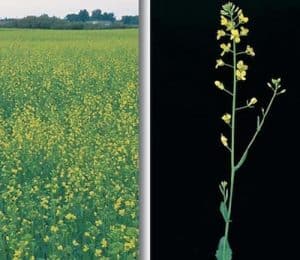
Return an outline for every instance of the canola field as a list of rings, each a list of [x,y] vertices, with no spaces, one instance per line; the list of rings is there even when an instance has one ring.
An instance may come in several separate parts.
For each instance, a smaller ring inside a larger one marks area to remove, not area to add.
[[[138,258],[138,150],[138,130],[139,126],[138,105],[138,30],[83,31],[19,30],[0,30],[0,259],[23,259],[27,260],[58,259],[120,259],[129,260]]]

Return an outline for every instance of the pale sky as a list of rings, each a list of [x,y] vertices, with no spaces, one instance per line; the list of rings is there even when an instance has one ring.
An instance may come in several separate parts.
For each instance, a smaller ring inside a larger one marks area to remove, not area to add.
[[[65,17],[66,14],[73,13],[78,13],[82,9],[86,9],[90,12],[95,9],[100,9],[104,12],[112,12],[119,18],[124,15],[138,15],[138,0],[0,0],[0,18],[21,18],[25,16],[32,15],[40,15],[45,13],[51,16]]]

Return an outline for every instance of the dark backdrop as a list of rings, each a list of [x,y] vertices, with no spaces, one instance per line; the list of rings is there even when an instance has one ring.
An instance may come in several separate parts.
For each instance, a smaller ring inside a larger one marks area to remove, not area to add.
[[[216,40],[216,31],[219,27],[219,10],[224,1],[201,0],[151,0],[152,19],[152,95],[152,131],[152,259],[182,259],[213,259],[219,238],[223,235],[224,224],[218,210],[221,197],[217,187],[221,180],[229,178],[229,155],[219,142],[220,132],[230,133],[220,118],[224,112],[230,112],[230,98],[213,86],[214,79],[222,79],[226,69],[216,71],[214,67],[219,51],[219,44]],[[234,254],[234,259],[300,259],[299,247],[300,207],[299,157],[300,129],[299,125],[300,111],[300,2],[292,0],[281,1],[269,0],[252,0],[250,1],[235,1],[249,18],[250,35],[246,41],[255,48],[256,58],[244,58],[249,65],[248,80],[239,87],[239,98],[248,98],[255,96],[259,99],[258,107],[267,103],[272,92],[266,87],[266,82],[272,77],[282,76],[283,86],[287,88],[287,93],[278,98],[246,162],[237,175],[230,236],[230,241]],[[238,125],[239,147],[244,147],[255,129],[257,109],[238,113]]]

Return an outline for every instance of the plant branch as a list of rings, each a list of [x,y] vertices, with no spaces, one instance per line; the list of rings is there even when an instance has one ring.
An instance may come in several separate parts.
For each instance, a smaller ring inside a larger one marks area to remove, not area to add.
[[[245,150],[241,158],[245,157],[251,147],[255,141],[263,125],[273,103],[275,98],[277,95],[277,89],[274,89],[274,92],[270,101],[268,105],[266,110],[264,111],[262,119],[257,125],[257,128],[254,134]]]

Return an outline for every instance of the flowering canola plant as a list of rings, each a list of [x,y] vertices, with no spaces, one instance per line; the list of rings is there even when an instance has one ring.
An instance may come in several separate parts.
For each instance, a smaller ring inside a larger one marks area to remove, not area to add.
[[[228,238],[231,220],[232,205],[234,189],[234,184],[236,173],[245,161],[248,153],[263,125],[272,105],[276,97],[286,92],[286,90],[281,88],[281,78],[273,79],[267,85],[272,91],[272,96],[268,104],[266,109],[261,108],[262,114],[257,116],[257,121],[256,130],[238,161],[236,158],[236,122],[237,112],[246,109],[253,108],[258,102],[257,98],[253,97],[246,101],[246,105],[237,107],[238,99],[237,101],[238,84],[247,80],[248,64],[240,57],[245,56],[255,57],[254,48],[247,44],[245,49],[239,46],[244,42],[244,38],[249,34],[249,29],[245,27],[249,20],[244,14],[242,10],[231,2],[226,3],[228,4],[223,5],[220,13],[221,17],[220,23],[222,28],[217,31],[217,40],[222,42],[220,45],[221,51],[220,56],[223,57],[217,59],[215,68],[226,67],[232,71],[232,89],[228,88],[226,83],[218,79],[214,83],[217,88],[231,97],[232,101],[231,113],[225,113],[221,118],[230,130],[229,138],[222,133],[220,137],[221,144],[230,152],[230,163],[231,169],[229,181],[222,181],[219,187],[222,196],[222,200],[220,204],[220,211],[225,223],[224,235],[220,239],[216,253],[217,260],[228,260],[232,259],[232,250],[230,246]],[[226,62],[225,57],[230,55],[230,62]]]
[[[84,31],[0,30],[0,55],[0,228],[0,259],[26,260],[43,259],[136,259],[138,250],[138,132],[139,127],[138,112],[138,30]]]

